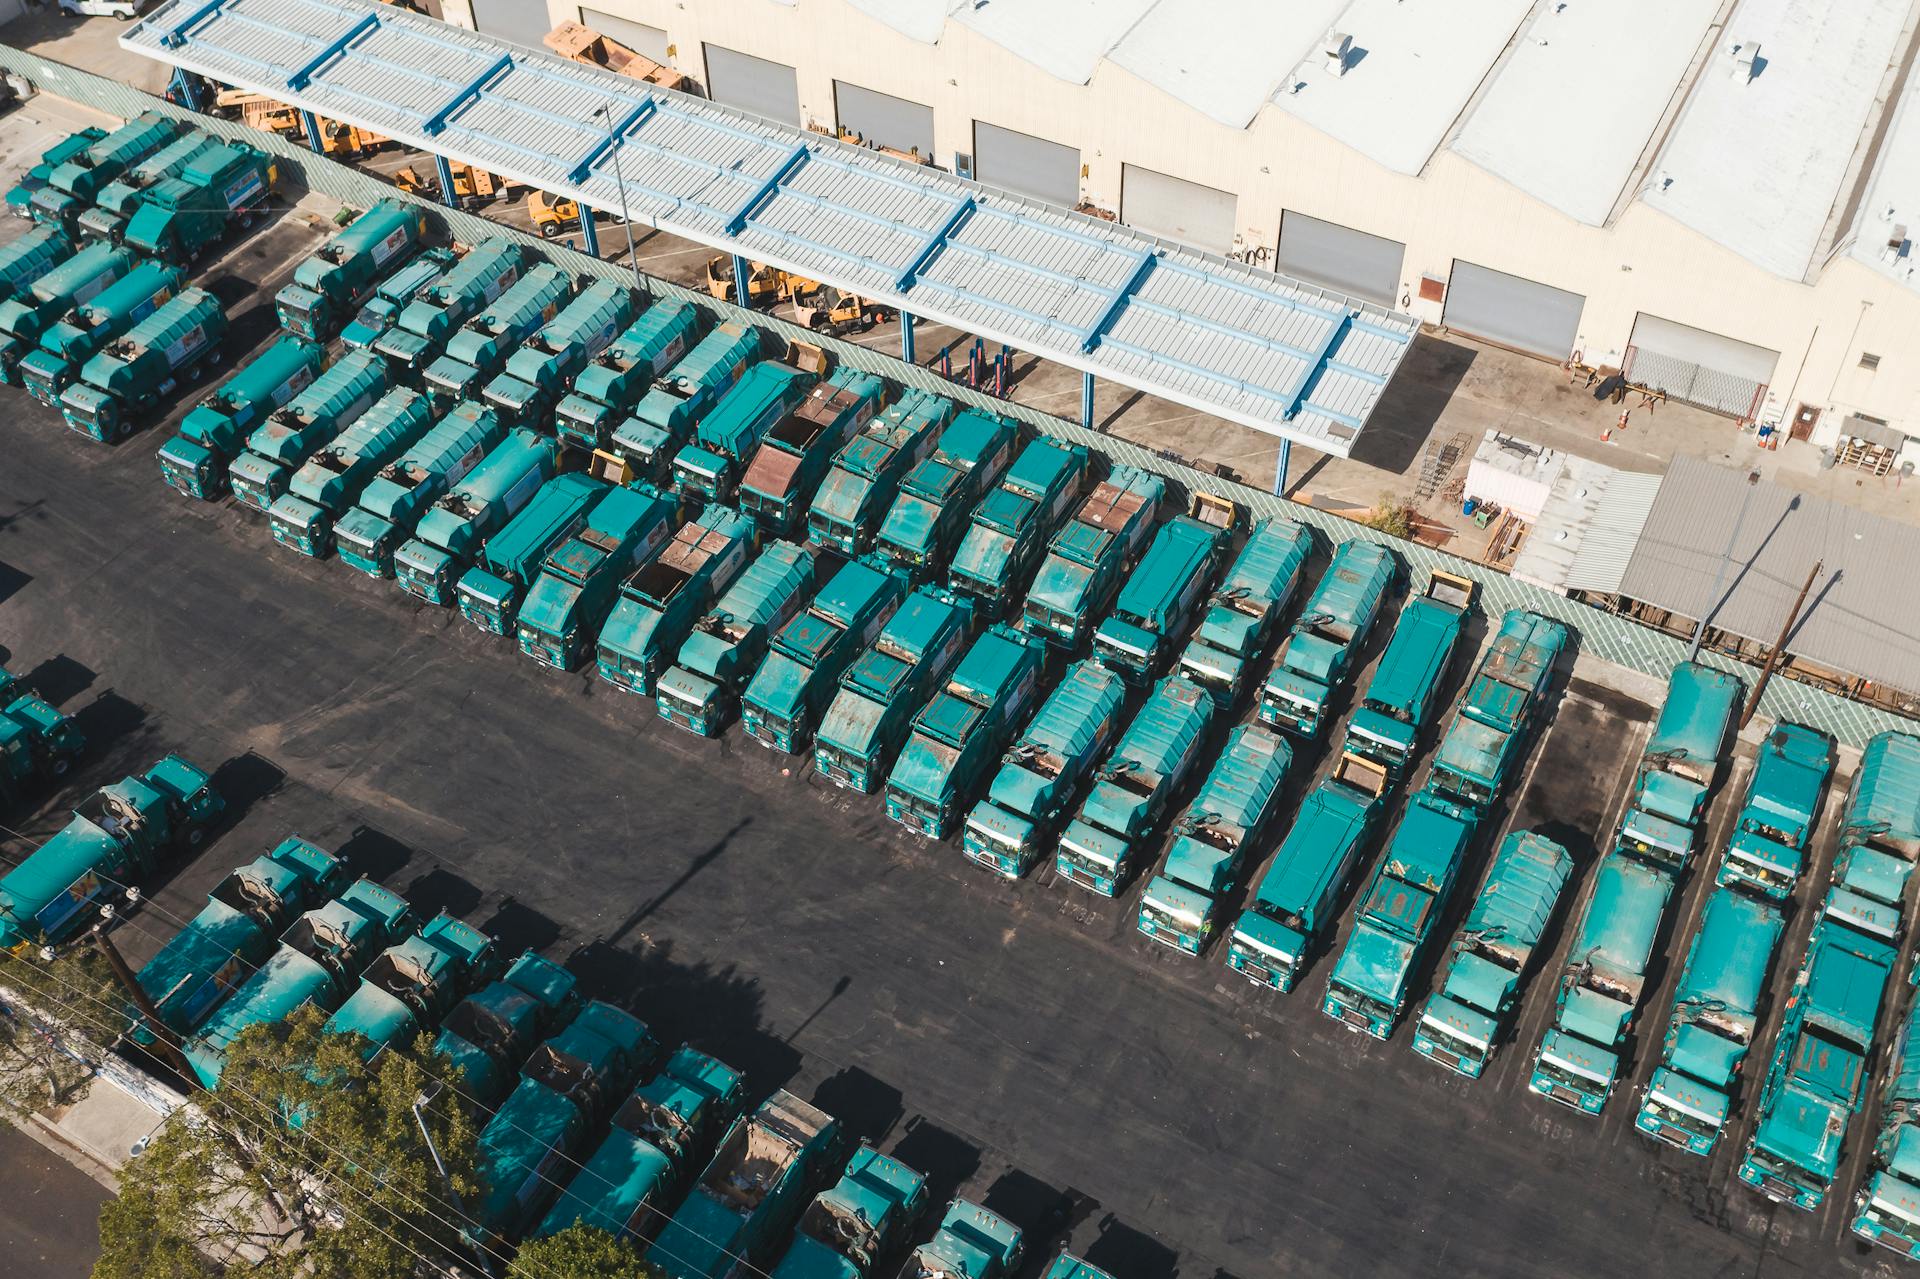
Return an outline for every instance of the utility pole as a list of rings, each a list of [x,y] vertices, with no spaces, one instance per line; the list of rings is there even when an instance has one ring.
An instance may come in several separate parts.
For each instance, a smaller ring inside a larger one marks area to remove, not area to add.
[[[154,1035],[155,1045],[161,1050],[161,1054],[190,1086],[196,1083],[198,1078],[176,1040],[173,1031],[163,1021],[160,1013],[108,936],[105,927],[112,917],[109,912],[90,931],[90,939],[105,958],[111,970],[148,1023]]]
[[[1753,716],[1770,679],[1779,662],[1784,646],[1799,616],[1802,607],[1813,583],[1823,570],[1823,561],[1816,561],[1794,602],[1773,645],[1768,653],[1740,721],[1740,727],[1744,728]]]
[[[471,1222],[461,1198],[450,1179],[424,1118],[423,1108],[430,1104],[440,1089],[436,1084],[430,1091],[423,1092],[417,1096],[411,1107],[412,1113],[443,1186],[463,1222]],[[479,1239],[462,1230],[462,1234],[470,1244],[484,1274],[493,1279],[494,1271],[486,1248]]]

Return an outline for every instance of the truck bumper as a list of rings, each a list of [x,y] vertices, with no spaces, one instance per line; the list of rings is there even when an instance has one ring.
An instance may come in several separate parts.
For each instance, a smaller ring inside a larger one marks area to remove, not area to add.
[[[163,481],[185,496],[201,500],[210,500],[219,491],[220,460],[204,445],[177,435],[159,450],[157,458]]]

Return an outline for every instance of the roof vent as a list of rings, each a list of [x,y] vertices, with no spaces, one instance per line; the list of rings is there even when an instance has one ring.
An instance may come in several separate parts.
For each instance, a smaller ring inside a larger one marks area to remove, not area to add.
[[[1330,29],[1323,42],[1323,71],[1330,76],[1343,77],[1352,63],[1353,39],[1350,34]]]
[[[1759,42],[1733,42],[1727,49],[1731,64],[1729,74],[1731,79],[1739,83],[1750,83],[1759,76],[1766,66],[1766,60],[1760,55],[1761,46]]]

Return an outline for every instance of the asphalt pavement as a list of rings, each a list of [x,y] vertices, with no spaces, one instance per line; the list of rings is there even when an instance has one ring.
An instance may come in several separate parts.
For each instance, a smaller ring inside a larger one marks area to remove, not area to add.
[[[1736,1183],[1726,1154],[1708,1163],[1655,1146],[1632,1131],[1624,1092],[1597,1124],[1525,1092],[1526,1062],[1549,1013],[1570,902],[1489,1078],[1471,1085],[1412,1055],[1406,1025],[1385,1045],[1350,1034],[1318,1009],[1330,961],[1323,952],[1290,996],[1261,993],[1222,966],[1219,947],[1197,962],[1145,942],[1132,926],[1139,885],[1118,903],[1096,901],[1043,874],[1010,886],[885,821],[879,805],[820,784],[803,764],[732,734],[706,743],[655,720],[650,705],[581,675],[557,676],[393,586],[274,546],[260,518],[230,503],[191,503],[161,484],[152,454],[168,432],[155,425],[116,449],[92,445],[15,390],[0,391],[0,659],[81,721],[98,748],[62,794],[69,800],[172,749],[219,771],[235,820],[190,864],[169,873],[121,937],[136,961],[226,873],[293,830],[347,852],[356,868],[408,894],[423,918],[444,907],[498,934],[509,951],[532,945],[567,959],[587,988],[745,1069],[759,1094],[781,1085],[817,1101],[857,1132],[932,1175],[936,1196],[964,1190],[1033,1231],[1039,1255],[1066,1241],[1123,1279],[1173,1276],[1869,1273],[1883,1265],[1845,1236],[1843,1208],[1810,1218],[1772,1208]],[[1650,708],[1578,681],[1554,690],[1557,710],[1511,804],[1482,836],[1448,924],[1459,915],[1499,835],[1512,823],[1545,827],[1577,854],[1584,879],[1618,813]],[[216,268],[246,307],[267,305],[310,234],[280,225]],[[271,332],[259,315],[236,326],[227,369]],[[62,817],[52,799],[24,827],[44,834]],[[1658,1045],[1639,1044],[1633,1062],[1642,1079]]]
[[[0,1120],[0,1259],[0,1272],[31,1279],[86,1279],[98,1254],[98,1215],[109,1194],[84,1173],[46,1150],[10,1124]]]

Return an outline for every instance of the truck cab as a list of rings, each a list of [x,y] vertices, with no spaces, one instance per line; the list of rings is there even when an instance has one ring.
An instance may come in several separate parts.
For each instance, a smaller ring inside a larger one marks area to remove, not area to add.
[[[912,1233],[929,1206],[925,1176],[863,1143],[851,1158],[837,1183],[818,1194],[802,1213],[792,1241],[780,1262],[769,1272],[772,1279],[878,1279],[877,1268]]]
[[[973,408],[961,412],[942,432],[935,450],[908,473],[876,536],[875,553],[901,566],[915,582],[926,581],[941,570],[967,523],[968,514],[980,496],[996,484],[1010,462],[1018,435],[1011,421]]]
[[[815,495],[807,513],[808,541],[850,557],[869,550],[882,518],[893,503],[903,477],[924,458],[955,409],[951,400],[922,390],[909,389],[841,449]]]
[[[951,590],[975,597],[982,616],[998,620],[1024,588],[1056,524],[1080,497],[1089,459],[1085,449],[1038,438],[1027,445],[1003,477],[999,485],[980,502],[953,558],[947,581]]]
[[[618,598],[597,640],[596,665],[600,678],[617,689],[652,696],[658,675],[685,641],[694,624],[718,594],[729,588],[755,547],[753,523],[737,511],[715,505],[681,527],[659,557],[641,565],[622,584]]]
[[[12,675],[0,667],[0,811],[6,811],[22,801],[33,782],[64,776],[87,743],[73,719],[19,685]]]
[[[433,1042],[433,1053],[444,1056],[461,1075],[463,1093],[485,1108],[502,1100],[517,1071],[540,1039],[571,1018],[579,1005],[575,976],[554,962],[529,951],[518,957],[503,975],[456,1005],[443,1021]]]
[[[1774,901],[1787,901],[1805,869],[1813,826],[1834,761],[1834,741],[1826,732],[1790,722],[1782,722],[1763,740],[1749,784],[1748,791],[1716,880],[1720,885],[1741,885]]]
[[[927,690],[942,682],[973,633],[971,603],[925,586],[909,595],[873,644],[850,664],[820,723],[814,744],[814,771],[841,787],[866,795],[879,788]]]
[[[518,614],[517,629],[520,651],[540,663],[560,671],[570,671],[582,660],[597,636],[623,579],[633,567],[650,563],[668,541],[680,515],[677,503],[647,484],[616,488],[597,504],[579,533],[549,553]]]
[[[843,367],[826,381],[811,388],[804,402],[771,425],[742,472],[738,495],[739,507],[755,520],[764,535],[790,538],[801,532],[806,506],[830,461],[850,434],[861,430],[886,403],[887,385],[879,376]]]
[[[1309,742],[1315,741],[1326,723],[1334,690],[1344,681],[1377,620],[1387,591],[1399,573],[1399,557],[1379,544],[1355,540],[1341,543],[1282,647],[1260,694],[1259,719]]]
[[[1477,585],[1470,579],[1434,570],[1424,593],[1404,605],[1388,644],[1349,723],[1344,749],[1381,763],[1396,783],[1405,773],[1414,756],[1421,731],[1427,726],[1438,690],[1445,681]]]
[[[1208,689],[1225,709],[1235,703],[1246,686],[1251,669],[1265,655],[1277,631],[1279,619],[1291,601],[1312,548],[1312,538],[1303,525],[1281,518],[1270,518],[1256,523],[1220,586],[1211,596],[1205,616],[1179,659],[1178,670]]]
[[[386,949],[365,968],[356,990],[324,1024],[325,1033],[358,1035],[366,1041],[365,1055],[369,1060],[388,1047],[410,1046],[417,1035],[437,1024],[459,998],[497,973],[502,964],[493,939],[443,911],[414,935]]]
[[[949,1204],[932,1239],[916,1248],[900,1272],[900,1279],[1008,1279],[1018,1272],[1024,1253],[1024,1237],[1020,1229],[998,1215],[968,1200],[956,1198]]]
[[[1146,682],[1171,661],[1173,648],[1184,634],[1197,602],[1208,593],[1223,550],[1238,524],[1239,510],[1232,502],[1196,492],[1191,515],[1177,517],[1162,527],[1118,594],[1113,611],[1096,628],[1092,644],[1095,655],[1135,685]]]

